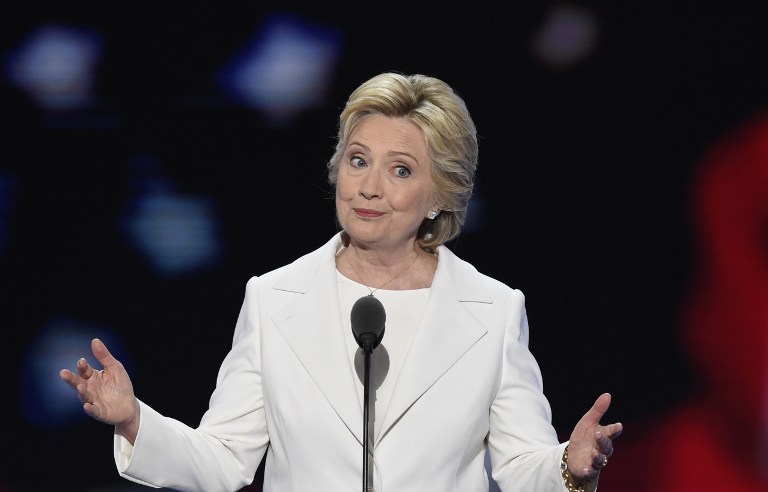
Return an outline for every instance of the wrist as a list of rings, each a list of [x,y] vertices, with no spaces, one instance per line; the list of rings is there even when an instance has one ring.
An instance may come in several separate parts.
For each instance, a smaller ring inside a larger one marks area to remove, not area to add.
[[[124,422],[117,424],[115,429],[117,434],[125,438],[134,446],[138,433],[140,424],[140,406],[137,400],[134,397],[134,410],[130,418]]]
[[[565,447],[561,461],[561,475],[568,492],[585,492],[587,483],[588,481],[584,478],[579,479],[573,476],[568,469],[568,446]]]

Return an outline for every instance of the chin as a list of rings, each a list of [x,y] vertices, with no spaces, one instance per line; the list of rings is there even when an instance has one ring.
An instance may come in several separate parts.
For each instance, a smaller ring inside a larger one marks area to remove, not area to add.
[[[381,235],[375,234],[361,234],[354,231],[351,232],[347,229],[345,229],[349,235],[352,241],[365,244],[372,244],[380,242],[384,239]]]

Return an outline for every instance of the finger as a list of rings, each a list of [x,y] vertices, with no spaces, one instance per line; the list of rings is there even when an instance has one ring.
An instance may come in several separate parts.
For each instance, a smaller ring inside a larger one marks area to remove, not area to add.
[[[101,413],[98,407],[95,405],[89,402],[84,402],[83,406],[83,410],[90,416],[94,418],[99,419]]]
[[[593,480],[599,475],[600,469],[594,468],[593,466],[589,466],[583,470],[582,477],[588,482]]]
[[[119,361],[113,357],[111,353],[103,342],[100,339],[96,338],[92,340],[91,348],[94,355],[104,368],[109,368],[119,364]]]
[[[608,458],[606,454],[600,453],[595,453],[592,460],[592,467],[596,470],[600,470],[607,465]]]
[[[607,411],[611,402],[611,397],[610,393],[604,393],[598,397],[594,404],[581,419],[591,423],[599,423],[600,420]]]
[[[80,378],[75,374],[69,370],[65,369],[62,369],[59,374],[62,380],[64,380],[71,388],[75,389],[80,382]]]
[[[597,446],[597,450],[598,454],[602,454],[606,456],[611,456],[613,452],[613,444],[611,439],[606,436],[603,432],[598,430],[595,434],[595,439]]]
[[[84,379],[88,379],[92,376],[94,371],[92,367],[84,357],[78,360],[76,365],[78,372],[79,376]]]
[[[603,427],[603,432],[608,438],[612,440],[620,437],[623,431],[623,424],[619,423],[613,423]]]
[[[82,403],[93,403],[92,393],[88,391],[87,386],[85,382],[81,382],[81,383],[77,385],[75,389],[77,393],[78,397]]]
[[[604,426],[598,426],[595,431],[595,441],[599,449],[604,453],[613,448],[613,440],[619,437],[623,430],[623,425],[620,423],[616,423]]]

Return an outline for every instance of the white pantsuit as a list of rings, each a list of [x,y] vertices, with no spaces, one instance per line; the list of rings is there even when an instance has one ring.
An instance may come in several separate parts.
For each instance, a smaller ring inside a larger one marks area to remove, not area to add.
[[[248,281],[231,349],[222,364],[209,407],[196,430],[159,414],[141,401],[141,423],[135,446],[115,435],[115,458],[122,477],[151,486],[210,492],[237,490],[250,482],[265,452],[267,456],[264,486],[266,492],[352,492],[361,490],[363,414],[342,326],[342,319],[336,286],[335,255],[341,243],[337,234],[327,244],[290,264]],[[523,294],[481,273],[444,247],[438,247],[438,264],[424,313],[396,383],[373,444],[373,486],[377,492],[488,492],[484,460],[486,445],[490,451],[494,478],[504,492],[565,492],[559,469],[563,449],[551,424],[551,409],[543,393],[540,370],[528,348],[528,328]]]

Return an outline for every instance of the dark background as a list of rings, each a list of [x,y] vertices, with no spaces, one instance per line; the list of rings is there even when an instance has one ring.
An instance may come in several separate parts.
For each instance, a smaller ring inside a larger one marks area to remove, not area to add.
[[[324,243],[336,230],[330,189],[325,180],[325,163],[332,153],[337,117],[349,92],[372,75],[387,70],[434,75],[450,83],[466,100],[480,133],[477,193],[483,218],[450,246],[456,253],[486,273],[526,293],[532,348],[540,363],[557,430],[566,440],[573,425],[601,392],[610,391],[615,399],[607,418],[631,425],[677,404],[694,378],[677,337],[679,306],[695,264],[688,213],[689,183],[704,150],[717,138],[766,105],[765,18],[750,8],[701,3],[665,5],[573,2],[591,10],[600,23],[595,52],[574,67],[550,68],[531,55],[530,42],[552,2],[517,2],[493,7],[482,3],[425,5],[380,3],[279,7],[343,33],[343,46],[326,99],[281,128],[269,125],[253,110],[217,99],[212,74],[275,8],[260,2],[139,3],[26,2],[3,14],[0,50],[6,55],[38,25],[55,22],[99,30],[105,46],[96,86],[98,105],[64,115],[45,111],[6,79],[2,85],[1,173],[14,178],[14,204],[8,217],[4,251],[0,249],[0,325],[2,329],[4,456],[0,469],[0,490],[114,490],[129,483],[117,477],[112,458],[111,428],[84,418],[53,427],[30,422],[25,388],[36,383],[29,349],[52,319],[82,319],[119,336],[138,396],[162,412],[195,426],[206,407],[219,364],[228,349],[247,279],[282,265]],[[158,275],[121,237],[116,223],[130,190],[127,162],[139,155],[154,155],[184,193],[212,196],[218,205],[225,255],[214,269],[173,277]]]

